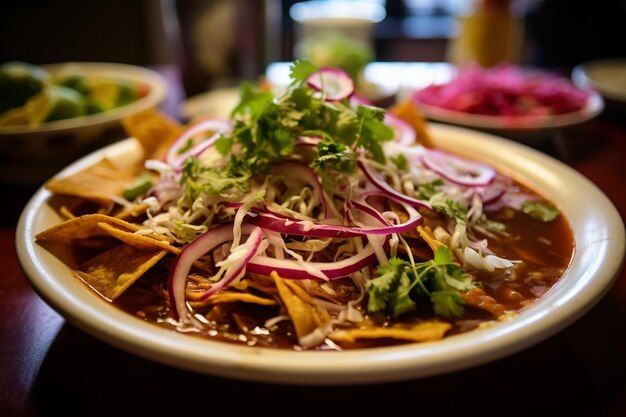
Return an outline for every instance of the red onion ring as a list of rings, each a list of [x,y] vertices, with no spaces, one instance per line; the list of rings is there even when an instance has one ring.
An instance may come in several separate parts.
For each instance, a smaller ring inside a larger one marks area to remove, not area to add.
[[[406,122],[397,116],[389,112],[385,112],[385,123],[393,129],[394,133],[394,139],[398,144],[406,146],[410,146],[415,144],[416,138],[416,133],[414,129]]]
[[[367,166],[367,162],[361,159],[357,159],[357,163],[359,167],[371,184],[372,184],[388,196],[404,202],[416,208],[423,207],[431,209],[433,208],[426,202],[413,198],[395,190],[383,179],[381,177],[379,173],[371,169]]]
[[[484,186],[489,184],[495,179],[496,175],[495,169],[487,165],[477,162],[469,160],[437,150],[426,150],[421,159],[425,166],[449,181],[458,185],[468,186],[472,187],[477,186]]]
[[[176,168],[180,167],[184,160],[193,155],[198,155],[211,146],[221,135],[230,133],[232,127],[231,122],[223,119],[207,119],[195,124],[188,129],[170,146],[166,155],[166,162],[170,165]],[[189,149],[181,153],[180,149],[184,148],[192,137],[206,131],[215,132],[210,137],[197,144],[194,145]]]
[[[354,83],[351,77],[343,70],[336,68],[329,68],[325,67],[314,73],[307,79],[306,83],[312,88],[323,93],[325,101],[339,101],[350,97],[354,92]]]
[[[246,244],[250,243],[251,244],[245,257],[234,264],[230,266],[224,277],[200,297],[199,301],[203,301],[215,294],[245,273],[246,268],[250,261],[257,253],[263,238],[263,232],[261,228],[257,227],[252,230],[249,236],[248,240]]]

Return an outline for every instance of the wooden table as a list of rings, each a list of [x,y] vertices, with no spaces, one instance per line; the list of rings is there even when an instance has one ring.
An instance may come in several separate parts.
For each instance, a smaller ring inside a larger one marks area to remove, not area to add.
[[[580,416],[626,416],[626,272],[622,272],[613,288],[589,313],[562,332],[529,349],[489,364],[443,376],[381,385],[330,387],[305,387],[262,384],[217,378],[176,369],[128,354],[86,334],[71,325],[44,303],[30,287],[17,262],[14,241],[18,216],[35,187],[1,186],[0,220],[0,416],[78,415],[83,416],[152,415],[184,412],[205,414],[242,415],[391,416],[398,412],[408,415],[523,415],[550,412]],[[581,126],[563,131],[561,147],[546,146],[541,150],[558,155],[602,189],[617,207],[623,220],[626,216],[626,125],[617,118],[603,116]]]

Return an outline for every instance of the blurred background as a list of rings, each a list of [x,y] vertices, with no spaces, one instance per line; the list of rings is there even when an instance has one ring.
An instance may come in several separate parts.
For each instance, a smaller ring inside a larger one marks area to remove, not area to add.
[[[0,16],[0,62],[19,60],[37,64],[68,61],[93,61],[118,62],[146,66],[171,65],[178,69],[184,83],[185,95],[189,96],[213,87],[232,85],[237,79],[258,77],[272,61],[291,61],[296,55],[306,53],[296,48],[307,19],[302,12],[298,22],[293,15],[294,0],[113,0],[88,2],[77,0],[7,2]],[[507,30],[501,19],[485,24],[492,31],[483,42],[493,44],[500,37],[515,37],[506,57],[523,64],[565,71],[582,62],[600,58],[626,57],[626,0],[585,1],[576,0],[372,0],[368,2],[383,10],[384,16],[375,16],[370,35],[371,58],[380,61],[457,61],[469,59],[454,51],[463,34],[471,30],[482,8],[501,9],[514,18]],[[359,19],[367,19],[360,4],[349,10]],[[347,49],[336,39],[327,39],[325,47]],[[518,31],[514,34],[498,35],[502,30]]]

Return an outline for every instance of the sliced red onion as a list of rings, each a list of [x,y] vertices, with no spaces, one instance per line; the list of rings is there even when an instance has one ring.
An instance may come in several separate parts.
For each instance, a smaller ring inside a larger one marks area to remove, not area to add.
[[[398,143],[405,146],[410,146],[415,144],[416,138],[416,133],[414,129],[406,122],[397,116],[391,113],[387,112],[385,114],[385,123],[393,129],[394,133],[394,140]]]
[[[343,70],[336,68],[322,68],[307,78],[307,84],[314,89],[323,93],[325,101],[339,101],[350,97],[354,92],[354,83],[351,77]]]
[[[421,215],[415,210],[411,208],[409,218],[406,222],[396,225],[390,225],[385,221],[382,227],[364,227],[329,225],[297,220],[293,221],[289,219],[281,218],[276,217],[267,213],[259,212],[257,216],[248,220],[249,223],[256,225],[265,229],[285,234],[323,238],[347,238],[371,235],[389,235],[395,233],[402,233],[413,229],[421,224],[423,220]],[[374,215],[368,211],[363,211],[368,215],[378,220],[382,220],[380,214]]]
[[[492,186],[481,187],[477,187],[476,192],[480,198],[484,206],[485,205],[491,204],[499,200],[503,196],[506,191],[506,187],[502,184],[497,183]]]
[[[466,186],[485,186],[492,182],[496,176],[496,172],[494,168],[484,164],[466,159],[437,150],[427,150],[422,156],[422,161],[426,167],[430,169],[449,181],[456,184]]]
[[[183,249],[178,255],[173,263],[168,281],[168,291],[171,305],[175,318],[185,322],[190,321],[189,317],[183,313],[188,310],[185,301],[185,286],[188,274],[194,262],[202,256],[220,245],[233,239],[233,235],[232,224],[224,224],[208,231],[197,238]]]
[[[321,137],[317,136],[298,136],[296,139],[296,146],[307,146],[316,147],[319,142],[321,141]]]
[[[269,275],[272,271],[276,271],[282,278],[291,279],[312,279],[319,280],[319,278],[313,276],[308,272],[295,260],[282,259],[278,259],[261,255],[257,255],[248,264],[247,271],[251,273],[255,273],[263,275]],[[309,262],[310,267],[319,270],[329,279],[343,278],[364,268],[371,264],[376,258],[373,248],[368,244],[364,249],[353,256],[336,262]]]
[[[357,164],[369,181],[377,188],[389,196],[393,197],[398,200],[406,203],[414,207],[423,207],[433,209],[429,204],[425,202],[406,195],[392,188],[380,175],[380,174],[367,166],[367,162],[361,159],[357,159]]]
[[[178,167],[182,164],[184,160],[193,155],[197,156],[212,145],[222,134],[228,134],[232,128],[231,122],[223,119],[206,119],[192,126],[183,133],[170,147],[166,155],[166,162],[174,167]],[[205,139],[199,143],[192,145],[189,149],[180,152],[187,147],[190,139],[199,134],[207,131],[213,133],[210,137]]]
[[[368,106],[372,106],[373,104],[371,101],[364,97],[356,93],[354,93],[350,98],[350,103],[352,107],[358,107],[359,105]]]
[[[263,238],[263,232],[261,228],[255,227],[252,231],[247,241],[244,245],[246,246],[246,252],[245,256],[235,262],[234,264],[229,266],[228,270],[223,278],[209,289],[207,292],[200,297],[199,301],[203,301],[220,291],[222,289],[229,285],[235,280],[241,277],[246,271],[246,267],[252,258],[256,256],[262,240]]]

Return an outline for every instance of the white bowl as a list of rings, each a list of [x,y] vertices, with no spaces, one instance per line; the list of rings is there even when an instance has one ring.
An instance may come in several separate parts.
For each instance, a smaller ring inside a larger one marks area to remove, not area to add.
[[[577,111],[562,114],[539,116],[496,116],[475,114],[451,110],[426,104],[418,101],[414,101],[422,110],[427,118],[436,121],[497,132],[527,132],[572,126],[589,120],[600,114],[605,106],[601,95],[595,92],[588,98],[584,107]]]
[[[624,225],[614,206],[598,188],[576,171],[553,158],[520,144],[470,130],[442,125],[432,125],[430,129],[437,146],[488,162],[549,198],[559,207],[571,224],[576,242],[572,262],[562,279],[539,300],[512,319],[486,328],[428,343],[337,352],[279,350],[235,345],[178,334],[143,321],[124,312],[99,298],[74,277],[66,265],[35,242],[34,235],[61,220],[48,202],[52,195],[41,188],[26,206],[18,224],[16,245],[20,262],[34,289],[55,309],[76,326],[108,343],[133,353],[156,361],[196,372],[254,381],[307,384],[346,384],[391,381],[429,376],[467,368],[495,360],[535,344],[566,327],[593,306],[610,287],[622,265],[625,247]],[[59,175],[67,175],[91,164],[105,156],[122,159],[134,156],[139,145],[133,140],[127,140],[108,147],[73,164]]]
[[[125,117],[159,105],[166,95],[166,83],[162,76],[151,70],[131,65],[111,63],[76,62],[45,65],[41,66],[52,74],[71,69],[71,74],[96,75],[143,83],[148,86],[148,94],[132,103],[114,109],[91,115],[43,123],[36,126],[0,126],[0,182],[18,184],[33,184],[43,181],[77,158],[102,146],[105,142],[98,142],[115,137],[120,140],[124,137],[120,129],[120,122]]]
[[[591,88],[600,92],[605,98],[619,102],[626,103],[626,59],[606,59],[588,62],[577,66],[572,70],[572,78],[575,84],[582,88]]]

